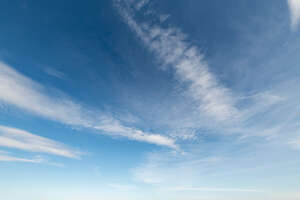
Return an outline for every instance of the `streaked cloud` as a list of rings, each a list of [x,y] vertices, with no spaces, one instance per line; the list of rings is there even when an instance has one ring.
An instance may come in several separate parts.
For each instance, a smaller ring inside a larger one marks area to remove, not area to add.
[[[129,185],[115,184],[108,184],[108,186],[116,190],[124,191],[128,191],[135,190],[138,188],[135,186]]]
[[[195,156],[195,152],[193,153],[189,152],[181,153],[175,153],[170,151],[168,152],[154,152],[147,154],[145,162],[133,169],[132,172],[136,180],[144,183],[156,185],[166,185],[168,186],[173,185],[177,185],[183,182],[187,183],[192,180],[193,180],[201,173],[203,169],[207,169],[212,168],[217,165],[223,162],[225,159],[224,157],[216,156]],[[173,175],[176,174],[176,177]]]
[[[56,141],[43,137],[36,135],[26,131],[10,127],[2,126],[0,124],[0,146],[1,146],[18,149],[26,151],[42,153],[44,153],[61,156],[71,158],[80,158],[81,152],[73,150],[65,145]]]
[[[10,152],[2,151],[0,151],[0,162],[20,162],[27,163],[42,164],[50,166],[52,166],[60,168],[64,168],[66,167],[64,164],[50,161],[51,160],[46,159],[39,155],[35,156],[32,158],[26,158],[17,156]]]
[[[69,98],[65,96],[55,97],[48,95],[49,91],[44,87],[21,74],[9,66],[3,63],[0,63],[0,101],[7,104],[12,105],[25,110],[31,113],[50,119],[64,123],[70,125],[80,125],[89,126],[89,118],[86,113],[84,108],[80,105],[76,103]]]
[[[173,188],[167,188],[167,190],[174,191],[195,191],[212,192],[261,192],[258,190],[252,189],[248,189],[232,188],[214,188],[198,187],[175,187]]]
[[[142,41],[147,48],[156,55],[159,60],[163,65],[172,67],[171,68],[175,71],[177,79],[181,82],[182,85],[187,85],[187,93],[197,103],[200,110],[207,115],[219,120],[233,119],[239,115],[239,111],[235,106],[235,101],[229,89],[221,85],[215,76],[210,71],[204,56],[197,47],[187,42],[186,36],[178,27],[165,27],[161,24],[159,15],[152,10],[151,21],[138,21],[134,13],[139,11],[131,8],[136,4],[121,0],[116,0],[115,2],[119,12],[123,19],[131,29]],[[159,21],[156,24],[155,21]]]
[[[4,63],[0,63],[0,101],[8,105],[15,106],[28,112],[49,119],[72,126],[77,126],[94,130],[103,134],[125,137],[129,139],[173,148],[177,147],[174,140],[160,134],[153,134],[144,132],[135,128],[123,126],[117,119],[107,120],[112,118],[100,112],[77,103],[73,100],[60,92],[59,95],[57,92],[50,96],[49,92],[46,88],[23,75]]]
[[[0,151],[0,162],[18,162],[33,163],[39,163],[42,161],[39,159],[31,159],[25,158],[15,157],[8,154],[10,153],[6,152]]]
[[[150,0],[141,0],[137,2],[135,6],[136,9],[139,10],[149,3]]]
[[[163,146],[167,146],[176,149],[178,148],[175,143],[173,139],[166,137],[163,136],[158,134],[146,133],[140,130],[133,128],[124,126],[120,124],[120,122],[112,118],[102,118],[101,123],[102,124],[94,127],[95,129],[103,131],[112,135],[126,137],[133,140],[150,143],[159,145]]]
[[[293,29],[297,29],[296,28],[298,25],[300,21],[300,1],[298,0],[288,0],[288,5],[289,5],[291,21],[291,25]]]
[[[53,68],[48,67],[48,68],[45,69],[45,73],[46,73],[51,76],[55,77],[59,79],[63,79],[65,78],[65,74],[64,74],[61,72]]]
[[[274,175],[274,173],[285,169],[296,170],[299,163],[299,159],[295,159],[291,162],[289,156],[285,157],[278,156],[281,149],[274,150],[273,147],[245,142],[241,145],[237,139],[231,138],[229,142],[212,142],[208,144],[205,142],[199,143],[182,154],[175,153],[168,151],[164,152],[160,151],[147,154],[145,161],[138,166],[132,169],[135,180],[159,189],[159,192],[175,192],[179,194],[186,194],[206,192],[229,193],[253,193],[257,192],[269,193],[265,186],[258,186],[250,181],[246,183],[242,186],[233,180],[252,180],[253,177],[261,179],[267,179],[270,174],[264,173],[267,171],[271,173],[273,178],[280,180],[280,176]],[[290,155],[292,158],[298,154],[295,152]],[[274,163],[274,158],[278,159]]]
[[[262,90],[258,89],[254,94],[250,95],[244,93],[238,94],[223,85],[211,71],[204,55],[198,47],[189,41],[188,35],[183,33],[181,29],[177,27],[161,21],[159,17],[164,15],[153,9],[150,2],[142,10],[135,8],[139,1],[133,1],[115,0],[115,5],[122,19],[129,27],[134,34],[141,40],[143,45],[156,56],[154,57],[159,61],[161,69],[171,68],[175,73],[175,77],[183,89],[181,92],[193,101],[188,103],[190,107],[196,106],[199,109],[194,109],[187,115],[184,113],[176,120],[171,120],[170,124],[174,123],[169,130],[170,136],[176,139],[188,140],[197,138],[198,132],[204,131],[225,134],[239,134],[243,137],[254,136],[259,136],[268,139],[273,139],[282,134],[283,127],[293,126],[292,122],[286,122],[270,123],[275,119],[279,119],[278,111],[287,107],[290,100],[290,94],[282,93],[279,88],[281,83],[277,83],[273,90]],[[298,2],[291,1],[291,5],[298,6]],[[285,141],[289,140],[288,136]],[[186,108],[182,112],[186,112]],[[260,118],[264,118],[264,122]],[[265,123],[267,121],[271,122]]]
[[[295,149],[300,150],[300,137],[295,137],[297,138],[291,139],[288,143],[289,145]]]

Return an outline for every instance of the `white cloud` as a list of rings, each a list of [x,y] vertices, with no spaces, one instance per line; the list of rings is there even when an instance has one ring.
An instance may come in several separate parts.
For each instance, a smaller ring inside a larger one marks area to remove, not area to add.
[[[252,189],[248,189],[232,188],[215,188],[199,187],[174,187],[172,188],[167,188],[167,190],[174,191],[196,191],[213,192],[261,192],[258,190]]]
[[[108,184],[108,186],[116,190],[127,191],[136,190],[137,188],[136,186],[128,185],[114,184]]]
[[[112,135],[119,136],[123,136],[133,140],[150,143],[159,145],[166,146],[176,149],[178,148],[175,143],[173,139],[157,134],[146,133],[140,130],[134,128],[128,127],[126,127],[120,124],[117,120],[110,118],[102,118],[101,123],[101,125],[97,126],[95,126],[95,129],[103,131],[111,134]]]
[[[195,177],[199,177],[199,173],[203,172],[203,169],[207,170],[212,168],[217,165],[221,163],[225,160],[223,157],[211,156],[213,157],[206,157],[196,156],[188,152],[184,153],[168,152],[154,152],[148,154],[144,163],[138,166],[132,170],[133,175],[137,181],[140,181],[148,184],[159,185],[165,185],[169,187],[170,185],[174,186],[178,186],[178,184],[186,183],[186,184],[195,179]]]
[[[295,160],[290,163],[290,158],[286,157],[277,158],[278,152],[271,151],[263,145],[252,145],[237,143],[235,148],[231,141],[226,144],[226,142],[205,144],[206,143],[199,143],[189,150],[187,150],[185,154],[181,154],[169,152],[155,152],[147,154],[145,161],[138,166],[132,169],[133,176],[136,180],[150,185],[157,188],[162,192],[174,191],[179,193],[200,192],[264,192],[267,190],[261,187],[257,188],[249,182],[249,186],[246,182],[241,188],[241,183],[231,182],[227,180],[248,180],[254,177],[262,179],[275,178],[273,173],[271,174],[265,173],[266,169],[272,172],[289,168],[295,168],[299,164],[299,160]],[[274,164],[275,157],[277,159]]]
[[[300,21],[300,1],[298,0],[288,0],[289,10],[290,8],[291,24],[292,28],[295,29],[299,23]]]
[[[207,63],[203,55],[198,48],[187,42],[186,37],[179,28],[173,27],[164,28],[160,23],[152,23],[157,15],[151,16],[151,21],[145,21],[139,22],[135,17],[135,11],[131,8],[131,4],[125,1],[117,0],[119,1],[115,1],[120,14],[124,20],[129,26],[143,42],[147,48],[155,54],[164,65],[170,66],[175,70],[177,78],[182,82],[182,85],[188,85],[188,95],[191,96],[198,105],[201,111],[218,120],[222,120],[231,119],[239,114],[239,111],[234,107],[235,102],[229,90],[221,85],[216,78],[210,71]]]
[[[35,163],[40,163],[41,161],[41,159],[37,158],[36,159],[32,159],[22,158],[16,157],[9,155],[9,152],[4,151],[0,151],[0,162],[20,162]]]
[[[256,102],[262,104],[266,106],[270,106],[276,104],[285,100],[285,98],[276,94],[273,93],[269,91],[265,91],[267,92],[264,92],[256,94],[253,96],[252,97]]]
[[[139,10],[148,4],[150,0],[138,0],[135,6],[136,9]]]
[[[204,56],[198,48],[189,42],[187,36],[179,28],[163,24],[159,22],[159,14],[147,6],[147,10],[151,10],[154,14],[150,16],[137,17],[144,14],[137,10],[133,9],[135,2],[131,2],[120,0],[115,0],[115,4],[123,20],[127,23],[130,28],[141,40],[148,49],[156,55],[163,67],[170,66],[175,72],[177,78],[185,89],[184,93],[188,95],[198,107],[200,112],[191,112],[189,116],[181,115],[179,119],[180,123],[171,127],[170,135],[175,138],[184,140],[196,138],[194,133],[200,130],[214,130],[214,132],[220,132],[224,134],[231,134],[236,133],[248,136],[253,135],[267,137],[268,139],[274,135],[280,133],[273,131],[278,128],[272,124],[261,124],[256,119],[267,114],[271,113],[275,105],[279,108],[287,98],[271,91],[263,91],[251,96],[237,95],[233,94],[230,90],[220,84],[216,77],[210,71]],[[183,126],[181,122],[186,122],[187,126]],[[209,117],[216,119],[217,123]],[[189,104],[191,108],[194,104]],[[267,130],[272,130],[267,134]]]
[[[61,163],[53,162],[47,160],[40,156],[34,156],[34,158],[31,158],[17,157],[10,154],[12,153],[4,151],[0,151],[0,162],[20,162],[31,163],[40,164],[44,164],[61,168],[65,168],[65,165]]]
[[[288,143],[291,147],[295,149],[300,150],[300,137],[296,137],[298,138],[295,138],[289,141]]]
[[[6,64],[0,62],[0,102],[17,107],[33,114],[65,124],[74,126],[78,126],[91,129],[109,135],[125,137],[129,139],[168,147],[175,148],[174,140],[159,134],[150,134],[134,128],[124,126],[116,119],[110,120],[106,120],[111,118],[83,106],[75,102],[70,98],[65,95],[55,93],[50,97],[49,92],[46,88],[21,74]]]
[[[8,104],[13,105],[26,110],[30,112],[35,114],[71,125],[81,125],[88,126],[89,124],[88,118],[86,121],[87,114],[83,111],[85,110],[80,105],[75,103],[67,97],[56,97],[54,98],[47,95],[48,91],[44,87],[28,78],[24,76],[4,63],[0,63],[0,101]]]
[[[63,79],[65,76],[63,73],[57,70],[56,70],[53,68],[52,68],[49,67],[45,69],[45,73],[46,73],[51,76],[55,77],[59,79]]]
[[[18,149],[26,151],[44,153],[56,155],[72,158],[80,158],[80,152],[72,150],[64,145],[60,143],[50,139],[35,135],[26,131],[14,128],[3,126],[0,125],[0,146],[1,146]]]
[[[21,158],[5,155],[0,155],[0,162],[20,162],[35,163],[40,163],[40,160],[36,159],[38,160],[32,159]]]

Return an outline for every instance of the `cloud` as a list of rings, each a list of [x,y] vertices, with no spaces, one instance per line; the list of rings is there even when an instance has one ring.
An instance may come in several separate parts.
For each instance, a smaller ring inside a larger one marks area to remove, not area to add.
[[[289,145],[293,148],[299,150],[300,150],[300,137],[296,137],[298,138],[295,138],[289,141],[288,144]]]
[[[55,77],[59,79],[64,79],[65,77],[65,75],[61,72],[57,70],[53,69],[55,68],[49,68],[49,67],[45,69],[45,73],[46,73],[51,76]]]
[[[297,155],[297,151],[287,156],[281,156],[282,148],[277,149],[272,147],[266,147],[263,140],[260,145],[247,142],[239,143],[238,139],[231,138],[226,142],[205,142],[196,144],[187,149],[185,154],[173,153],[169,151],[163,151],[148,153],[144,162],[131,170],[135,180],[152,186],[159,189],[159,191],[168,193],[173,191],[181,193],[202,192],[266,192],[265,188],[261,187],[257,188],[250,180],[258,178],[267,180],[271,177],[275,179],[280,179],[280,175],[277,176],[273,174],[287,169],[297,169],[297,165],[299,164],[299,160],[293,158]],[[244,183],[227,180],[249,180],[249,182]],[[290,157],[294,160],[291,162]],[[272,173],[265,173],[267,171]]]
[[[108,186],[114,189],[123,191],[127,191],[136,190],[137,188],[136,186],[128,185],[114,184],[108,184]]]
[[[120,124],[120,122],[112,118],[102,118],[102,122],[100,126],[95,126],[95,129],[103,131],[111,134],[112,135],[119,136],[123,136],[133,140],[150,143],[159,145],[163,146],[167,146],[176,149],[178,149],[173,139],[157,134],[146,133],[140,130],[134,128],[128,127],[126,127]]]
[[[235,105],[235,101],[230,90],[221,85],[215,76],[210,71],[204,56],[198,48],[188,42],[185,34],[177,27],[164,27],[161,23],[160,17],[157,17],[157,13],[151,17],[151,21],[146,20],[139,22],[135,16],[136,10],[132,9],[133,4],[122,0],[116,0],[115,2],[119,12],[123,19],[131,29],[142,41],[145,46],[152,52],[153,52],[164,66],[170,66],[175,71],[177,79],[182,83],[182,87],[187,85],[187,93],[196,103],[201,111],[207,115],[221,121],[234,118],[238,116],[239,112]]]
[[[39,156],[34,156],[34,158],[22,158],[11,155],[11,153],[9,152],[4,151],[0,151],[0,162],[20,162],[31,163],[40,164],[44,164],[61,168],[65,168],[65,165],[61,163],[53,162],[49,161],[46,159],[38,155]]]
[[[176,120],[173,116],[169,117],[170,122],[161,122],[170,125],[169,135],[176,139],[186,140],[195,139],[202,132],[209,132],[225,134],[238,134],[246,136],[261,136],[269,139],[280,134],[282,129],[277,127],[289,126],[288,124],[280,122],[276,123],[271,123],[272,119],[279,119],[278,110],[282,109],[286,106],[288,99],[281,91],[269,91],[258,88],[255,94],[249,96],[244,94],[237,94],[224,86],[211,71],[204,55],[198,47],[190,42],[188,36],[179,28],[160,21],[160,14],[151,8],[150,4],[142,11],[135,8],[136,1],[115,0],[115,5],[122,19],[130,28],[135,35],[141,40],[143,45],[151,52],[153,53],[159,62],[162,69],[169,67],[175,72],[175,76],[178,80],[183,92],[188,98],[183,100],[187,102],[188,106],[177,112],[182,112]]]
[[[157,134],[146,133],[140,130],[130,127],[123,126],[117,119],[109,120],[106,119],[112,119],[99,111],[95,111],[95,109],[90,109],[77,103],[73,100],[60,92],[55,92],[47,90],[46,88],[21,74],[6,64],[0,62],[0,101],[6,104],[15,106],[28,112],[49,119],[72,126],[77,126],[94,130],[103,134],[125,137],[129,139],[168,147],[175,148],[175,141],[163,135]]]
[[[147,154],[145,162],[138,166],[132,169],[132,173],[136,180],[144,183],[156,185],[178,186],[178,184],[185,183],[189,183],[189,181],[193,180],[201,173],[202,169],[209,169],[223,162],[225,158],[218,156],[208,156],[196,155],[195,152],[176,153],[168,151],[166,152],[153,152]],[[176,174],[176,176],[173,175]]]
[[[36,159],[35,161],[35,159],[31,159],[21,158],[10,156],[4,155],[0,155],[0,162],[20,162],[35,163],[40,163],[40,160]]]
[[[150,0],[138,0],[135,6],[136,9],[139,10],[148,4]]]
[[[40,163],[41,161],[41,159],[37,158],[36,159],[32,159],[22,158],[16,157],[9,155],[9,152],[4,151],[0,151],[0,162],[20,162],[35,163]]]
[[[291,25],[293,29],[297,29],[296,28],[300,21],[300,1],[298,0],[288,0],[288,5],[289,5],[291,21]]]
[[[41,85],[24,76],[15,70],[4,63],[0,63],[0,101],[7,104],[13,105],[17,107],[25,110],[34,114],[49,118],[53,120],[62,122],[66,124],[73,125],[81,125],[88,126],[90,122],[84,118],[88,117],[83,108],[79,104],[75,103],[67,97],[52,97],[48,96],[49,91]]]
[[[80,158],[81,153],[73,150],[60,143],[50,139],[35,135],[26,131],[14,128],[3,126],[0,125],[0,146],[1,146],[18,149],[26,151],[44,153],[61,156],[71,158]]]
[[[213,192],[260,192],[259,190],[251,189],[247,189],[231,188],[214,188],[198,187],[174,187],[172,188],[167,188],[167,190],[174,191],[196,191]]]

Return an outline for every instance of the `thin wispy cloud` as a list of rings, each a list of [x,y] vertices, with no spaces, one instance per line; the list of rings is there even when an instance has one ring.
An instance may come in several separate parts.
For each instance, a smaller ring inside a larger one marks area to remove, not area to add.
[[[244,193],[267,192],[261,187],[257,188],[257,185],[253,185],[249,184],[241,186],[233,181],[228,184],[228,180],[252,179],[252,176],[256,177],[259,176],[261,180],[267,177],[265,173],[266,170],[271,172],[284,169],[295,169],[299,161],[294,161],[289,164],[289,158],[278,157],[277,163],[272,162],[274,158],[272,157],[274,152],[268,152],[267,148],[263,145],[254,145],[251,147],[250,143],[243,143],[243,149],[236,139],[236,142],[220,142],[208,144],[202,143],[196,145],[184,154],[175,154],[171,152],[154,152],[147,154],[145,161],[137,167],[132,169],[133,175],[137,181],[160,188],[162,192],[170,190],[178,193],[199,192],[217,192],[224,193],[228,192],[237,193],[241,192]]]
[[[57,167],[60,168],[64,168],[66,167],[64,164],[50,161],[51,160],[46,159],[39,155],[35,156],[32,158],[26,158],[17,156],[14,154],[10,152],[2,151],[0,151],[0,162],[20,162],[27,163],[40,164]]]
[[[160,17],[165,15],[158,12],[152,8],[151,2],[146,2],[142,8],[135,8],[141,1],[134,1],[115,0],[115,6],[124,22],[128,25],[134,34],[141,40],[143,45],[151,52],[155,55],[160,64],[160,68],[164,69],[168,67],[175,71],[175,76],[184,89],[183,93],[192,99],[194,104],[190,106],[195,106],[199,108],[198,112],[191,112],[190,116],[175,121],[176,124],[170,128],[170,135],[175,138],[184,140],[195,139],[199,130],[212,130],[211,132],[226,134],[239,134],[246,137],[251,136],[260,136],[268,139],[273,138],[281,134],[284,126],[290,126],[286,123],[275,124],[264,124],[256,119],[262,116],[273,118],[277,109],[282,109],[284,102],[286,102],[286,97],[281,95],[278,91],[260,91],[252,95],[238,94],[225,87],[211,71],[204,55],[198,47],[190,42],[188,36],[180,28],[167,24],[165,20],[161,21]],[[291,1],[291,5],[297,8],[298,2]],[[276,108],[273,106],[282,104]]]
[[[7,152],[1,152],[0,150],[0,162],[18,162],[33,163],[39,163],[42,161],[39,159],[34,159],[22,158],[9,155],[9,153]]]
[[[77,125],[90,126],[89,117],[84,108],[67,97],[53,97],[49,95],[47,89],[41,85],[35,82],[23,75],[4,63],[0,63],[0,101],[9,105],[12,105],[25,110],[33,114],[64,123],[70,125]]]
[[[81,152],[73,150],[65,145],[56,141],[43,137],[34,134],[26,131],[10,127],[2,126],[0,124],[0,146],[2,146],[32,152],[44,153],[61,156],[71,158],[80,158]]]
[[[172,188],[168,188],[165,190],[176,191],[192,191],[209,192],[251,192],[261,192],[258,190],[252,189],[248,189],[232,188],[215,188],[199,187],[176,187]]]
[[[59,79],[63,79],[65,78],[65,74],[59,71],[49,67],[48,66],[45,70],[45,73],[51,76],[55,77]]]
[[[183,182],[189,183],[188,182],[195,179],[195,177],[205,169],[209,169],[223,162],[225,159],[224,157],[212,156],[195,156],[195,154],[190,152],[186,153],[162,152],[153,152],[148,154],[147,154],[145,162],[133,169],[132,170],[133,175],[137,181],[149,184],[158,185],[177,185]],[[173,175],[176,174],[176,177]]]
[[[174,140],[170,138],[157,134],[147,133],[137,129],[136,128],[128,127],[121,125],[120,122],[112,118],[102,118],[101,123],[101,125],[96,126],[93,128],[112,134],[110,135],[121,136],[126,137],[133,140],[144,142],[155,144],[163,146],[167,146],[172,148],[174,149],[178,149],[177,145],[176,145]]]
[[[287,0],[288,2],[289,7],[290,11],[291,23],[291,27],[294,29],[296,29],[299,24],[300,20],[300,1],[298,0]]]
[[[136,9],[139,10],[145,6],[145,5],[149,3],[150,0],[142,0],[138,2],[135,6]]]
[[[139,21],[136,16],[137,11],[140,15],[139,9],[134,9],[139,3],[133,1],[115,0],[115,4],[121,16],[131,29],[142,41],[147,48],[156,55],[159,60],[166,66],[170,66],[175,71],[177,79],[184,85],[188,85],[188,95],[194,99],[200,110],[202,112],[209,116],[221,121],[238,117],[239,113],[238,109],[235,106],[235,101],[229,89],[221,85],[216,77],[210,72],[209,67],[204,56],[197,47],[187,42],[186,36],[178,27],[166,27],[161,24],[159,15],[152,10],[150,10],[156,14],[151,15],[151,21],[143,20]]]
[[[297,138],[292,139],[287,143],[295,149],[300,150],[300,137],[295,137]]]
[[[115,184],[108,184],[109,187],[115,189],[115,190],[126,191],[136,190],[138,188],[135,186],[129,185]]]
[[[0,101],[8,105],[15,106],[28,112],[49,119],[68,125],[81,127],[94,130],[103,134],[125,137],[129,139],[173,148],[177,147],[174,140],[160,134],[156,134],[146,133],[133,127],[128,127],[124,126],[117,120],[107,116],[106,115],[81,105],[65,95],[54,94],[57,97],[50,96],[46,88],[23,75],[4,63],[0,63]]]

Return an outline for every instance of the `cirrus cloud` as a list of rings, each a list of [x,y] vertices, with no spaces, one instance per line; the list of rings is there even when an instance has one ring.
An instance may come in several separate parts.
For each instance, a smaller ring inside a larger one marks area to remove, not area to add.
[[[116,119],[108,120],[106,119],[112,119],[99,111],[95,111],[80,104],[65,95],[60,95],[56,93],[54,98],[48,94],[49,91],[43,86],[18,72],[11,67],[5,64],[0,62],[0,102],[11,105],[35,115],[39,116],[68,125],[81,127],[93,130],[104,134],[128,138],[128,139],[172,148],[176,148],[175,141],[169,137],[159,134],[146,133],[133,127],[128,127],[121,124],[121,122]]]

